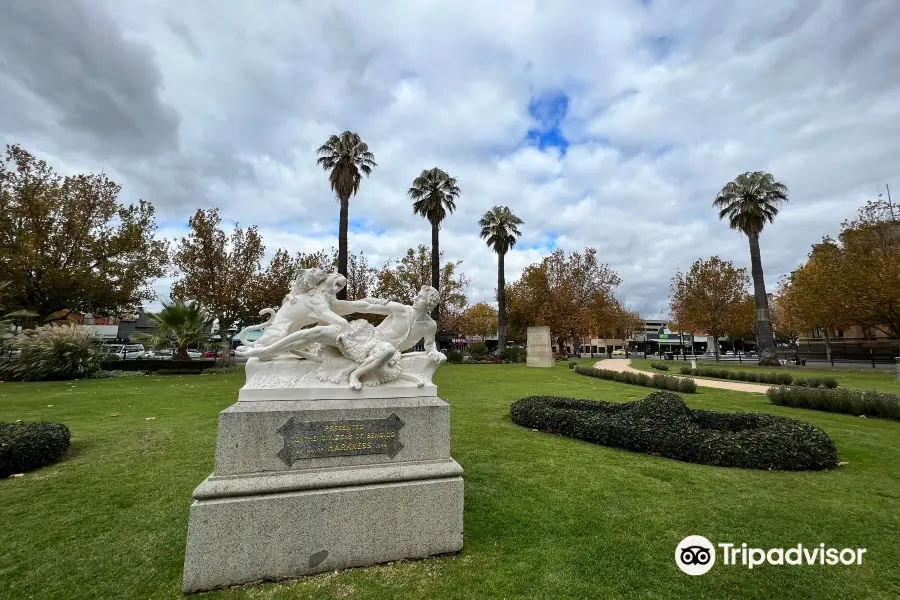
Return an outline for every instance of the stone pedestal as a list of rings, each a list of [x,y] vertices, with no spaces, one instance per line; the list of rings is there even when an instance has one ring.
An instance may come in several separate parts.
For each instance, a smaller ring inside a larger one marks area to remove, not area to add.
[[[281,389],[276,400],[267,400],[258,393],[225,409],[220,415],[214,472],[196,489],[190,512],[182,591],[193,592],[263,580],[274,580],[410,558],[420,558],[463,549],[463,470],[450,456],[449,406],[437,396],[394,398],[308,399],[309,393],[299,389],[291,400],[291,389]]]
[[[550,328],[545,326],[527,328],[527,349],[526,366],[535,367],[551,368],[555,367],[555,361],[552,351],[550,335]]]

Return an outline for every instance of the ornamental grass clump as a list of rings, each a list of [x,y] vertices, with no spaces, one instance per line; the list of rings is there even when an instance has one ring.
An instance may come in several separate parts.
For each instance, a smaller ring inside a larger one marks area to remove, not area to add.
[[[73,324],[65,325],[48,325],[25,331],[15,339],[15,347],[20,351],[18,355],[5,361],[2,366],[3,378],[25,381],[78,379],[88,377],[100,370],[105,354],[99,343],[85,330]]]

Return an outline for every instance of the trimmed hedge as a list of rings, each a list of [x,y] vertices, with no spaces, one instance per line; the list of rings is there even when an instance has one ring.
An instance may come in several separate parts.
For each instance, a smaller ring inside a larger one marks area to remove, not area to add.
[[[767,390],[767,396],[772,404],[862,416],[869,416],[900,420],[900,396],[876,391],[861,391],[847,388],[825,389],[801,386],[783,386],[773,387]]]
[[[767,384],[786,386],[825,387],[831,389],[838,388],[838,381],[832,377],[826,377],[794,378],[792,374],[786,372],[776,373],[761,373],[754,371],[731,371],[726,368],[708,367],[693,368],[687,367],[681,367],[680,372],[685,375],[690,375]]]
[[[573,369],[578,365],[577,361],[571,360],[568,363],[568,367],[569,369]]]
[[[692,379],[687,379],[658,373],[651,375],[646,374],[585,367],[579,365],[574,367],[575,373],[625,383],[647,387],[653,387],[661,389],[686,393],[695,393],[697,388],[696,382]]]
[[[13,474],[21,473],[39,468],[52,462],[58,458],[70,447],[70,431],[64,424],[45,422],[16,422],[14,423],[0,423],[0,477],[7,477]]]
[[[667,371],[669,370],[669,366],[667,364],[659,362],[651,362],[650,366],[654,369],[662,371]]]
[[[606,402],[555,397],[528,397],[515,402],[510,409],[511,420],[518,425],[584,440],[592,443],[646,453],[698,464],[772,470],[819,470],[837,467],[838,459],[835,444],[824,431],[805,422],[790,418],[758,413],[730,413],[688,408],[681,397],[671,392],[654,392],[644,399],[625,403]]]
[[[151,372],[177,370],[181,372],[188,370],[192,372],[198,372],[207,369],[216,367],[216,359],[198,359],[186,360],[164,359],[134,359],[132,360],[121,360],[105,361],[102,365],[102,370],[113,371],[138,371]]]

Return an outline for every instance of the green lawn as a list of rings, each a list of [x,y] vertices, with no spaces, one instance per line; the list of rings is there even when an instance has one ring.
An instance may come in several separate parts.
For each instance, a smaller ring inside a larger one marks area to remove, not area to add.
[[[577,375],[563,365],[547,370],[514,365],[447,365],[437,373],[440,394],[452,405],[453,455],[465,467],[465,548],[459,556],[400,563],[208,594],[209,598],[376,598],[380,599],[585,598],[897,598],[900,594],[900,423],[773,406],[761,395],[702,389],[685,397],[690,406],[728,410],[757,410],[804,419],[825,429],[835,440],[845,466],[830,472],[780,473],[701,466],[607,448],[521,428],[509,423],[508,405],[526,395],[549,394],[622,401],[640,398],[651,390]],[[0,420],[49,420],[67,423],[73,432],[71,457],[21,478],[0,480],[0,599],[178,598],[191,492],[212,469],[218,412],[233,402],[243,379],[241,375],[177,376],[64,383],[0,384]],[[719,563],[704,577],[688,577],[674,565],[674,546],[689,534],[701,534],[712,540],[760,547],[805,546],[867,547],[862,566],[726,567]]]
[[[721,368],[726,368],[733,371],[788,372],[795,377],[834,377],[843,386],[863,390],[875,390],[900,394],[900,381],[897,381],[895,370],[865,368],[788,366],[776,367],[761,367],[752,363],[740,363],[705,361],[698,361],[698,366],[707,366]],[[655,362],[648,359],[631,359],[631,364],[634,368],[650,372],[660,372],[651,368],[650,363]],[[680,368],[684,366],[690,366],[690,361],[663,361],[670,367],[668,374],[680,375]],[[704,377],[700,379],[709,379]]]

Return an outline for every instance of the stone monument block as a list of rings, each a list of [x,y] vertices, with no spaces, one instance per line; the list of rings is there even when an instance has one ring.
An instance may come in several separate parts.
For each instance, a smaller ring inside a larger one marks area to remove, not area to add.
[[[529,327],[527,330],[527,357],[526,362],[527,366],[549,368],[555,367],[555,360],[553,356],[551,344],[550,329],[547,325],[538,327]]]

